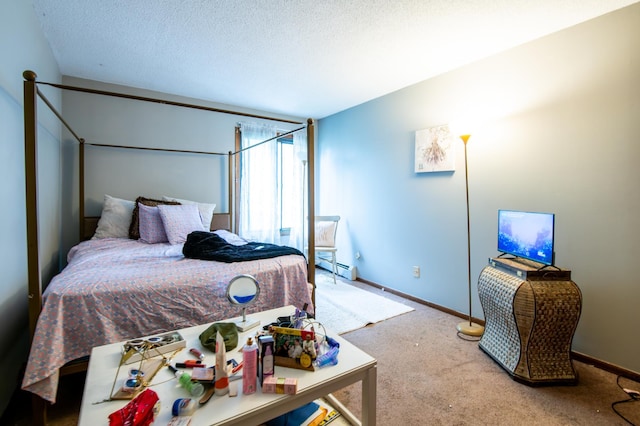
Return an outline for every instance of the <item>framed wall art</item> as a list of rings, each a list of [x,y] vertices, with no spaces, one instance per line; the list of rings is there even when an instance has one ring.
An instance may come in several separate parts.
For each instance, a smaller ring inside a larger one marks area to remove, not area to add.
[[[444,125],[426,129],[415,131],[415,173],[432,172],[451,171],[455,171],[455,152],[453,144],[453,139],[448,125]]]

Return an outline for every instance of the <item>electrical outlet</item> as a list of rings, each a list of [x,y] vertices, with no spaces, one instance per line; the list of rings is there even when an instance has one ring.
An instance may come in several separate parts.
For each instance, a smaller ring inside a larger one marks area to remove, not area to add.
[[[413,275],[415,278],[419,278],[420,276],[420,267],[418,266],[413,266]]]
[[[361,257],[361,255],[359,251],[358,250],[355,254],[355,258],[358,259],[362,258]]]

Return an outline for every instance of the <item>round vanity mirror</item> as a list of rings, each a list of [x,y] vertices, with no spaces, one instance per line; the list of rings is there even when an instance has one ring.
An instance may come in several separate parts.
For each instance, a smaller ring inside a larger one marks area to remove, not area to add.
[[[255,278],[250,275],[240,275],[233,278],[229,283],[227,289],[227,298],[232,304],[245,306],[256,300],[260,292],[259,286]]]
[[[242,321],[236,321],[236,325],[239,331],[244,331],[249,329],[258,325],[258,321],[254,321],[246,319],[246,306],[254,302],[260,294],[260,288],[256,279],[250,275],[238,275],[231,280],[227,287],[227,297],[231,304],[242,306]]]

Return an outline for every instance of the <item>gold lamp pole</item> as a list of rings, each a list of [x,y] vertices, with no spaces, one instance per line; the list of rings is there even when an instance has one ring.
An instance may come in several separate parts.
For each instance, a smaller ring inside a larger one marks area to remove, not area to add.
[[[465,174],[466,198],[467,235],[467,247],[468,285],[469,309],[468,322],[466,321],[459,323],[457,327],[458,332],[470,336],[481,336],[484,331],[484,327],[478,324],[472,322],[472,299],[471,276],[471,260],[470,237],[470,226],[469,203],[468,167],[467,166],[467,143],[471,135],[469,134],[459,135],[464,144]]]

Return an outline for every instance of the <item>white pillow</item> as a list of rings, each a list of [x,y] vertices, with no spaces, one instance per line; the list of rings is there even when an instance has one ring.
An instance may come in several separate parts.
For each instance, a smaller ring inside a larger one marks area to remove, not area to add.
[[[102,212],[93,239],[110,238],[128,238],[129,228],[132,218],[133,211],[135,207],[135,202],[105,195]]]
[[[331,247],[335,246],[334,238],[336,222],[330,221],[322,221],[316,223],[315,228],[315,246],[327,247]]]
[[[211,224],[214,211],[216,204],[202,203],[194,201],[165,196],[162,196],[163,200],[168,201],[175,201],[180,203],[184,205],[197,205],[203,226],[207,232],[211,229]]]
[[[157,205],[161,217],[168,240],[171,245],[185,243],[188,234],[194,231],[206,231],[201,221],[200,215],[197,206],[192,204],[187,204],[183,205]]]

